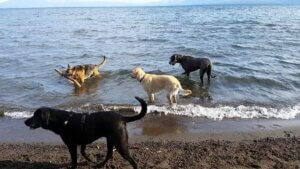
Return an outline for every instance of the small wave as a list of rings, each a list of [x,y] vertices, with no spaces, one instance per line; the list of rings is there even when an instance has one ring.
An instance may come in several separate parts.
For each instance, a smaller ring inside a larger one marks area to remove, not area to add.
[[[240,21],[235,21],[230,24],[246,24],[253,25],[257,25],[262,24],[258,21],[252,20],[244,20]]]
[[[225,83],[242,84],[247,84],[245,85],[255,84],[264,86],[269,87],[275,87],[280,89],[284,89],[287,90],[287,86],[286,86],[281,82],[277,80],[268,78],[265,78],[253,76],[245,76],[241,77],[231,76],[224,76],[224,78],[227,82]]]
[[[160,42],[163,43],[161,42],[166,42],[169,41],[165,39],[153,38],[140,38],[139,41],[146,42]]]
[[[87,54],[84,54],[79,57],[83,58],[87,58],[91,55]]]
[[[12,112],[4,112],[4,115],[8,117],[10,117],[16,119],[28,118],[32,116],[32,112],[26,111],[16,111]]]
[[[240,44],[234,44],[230,46],[234,47],[232,48],[243,49],[250,49],[254,47]]]
[[[88,31],[85,29],[79,29],[75,31],[74,32],[75,35],[83,36],[88,34]]]
[[[278,25],[274,24],[265,24],[265,26],[270,27],[274,27]]]
[[[289,42],[284,42],[285,44],[289,46],[293,46],[297,47],[300,46],[300,43],[295,41],[287,41]]]
[[[165,114],[170,114],[186,116],[193,117],[203,117],[216,120],[221,120],[225,118],[240,118],[244,119],[261,118],[269,118],[288,119],[292,119],[296,117],[300,112],[300,105],[296,105],[292,107],[279,108],[272,108],[256,106],[248,106],[240,105],[236,107],[230,106],[208,107],[204,107],[200,105],[188,104],[190,105],[177,105],[175,108],[169,109],[166,107],[155,106],[151,105],[148,107],[149,112],[161,112]],[[140,111],[140,107],[135,107],[135,111]]]
[[[84,20],[88,20],[89,21],[94,20],[92,18],[88,17],[83,19]]]
[[[239,118],[243,119],[264,118],[290,119],[295,118],[300,112],[300,105],[290,106],[285,107],[281,108],[277,108],[258,106],[247,106],[243,105],[235,106],[222,105],[215,107],[206,107],[199,105],[191,104],[186,105],[177,105],[172,108],[169,108],[165,106],[161,106],[151,105],[148,106],[148,113],[163,114],[169,114],[182,116],[207,118],[215,120],[221,120],[227,118]],[[112,111],[110,110],[116,111],[120,110],[121,111],[131,111],[132,109],[136,112],[140,112],[140,106],[131,106],[109,105],[101,105],[101,110],[108,111]],[[17,119],[27,118],[32,116],[32,112],[26,111],[16,111],[12,112],[4,112],[5,116]]]

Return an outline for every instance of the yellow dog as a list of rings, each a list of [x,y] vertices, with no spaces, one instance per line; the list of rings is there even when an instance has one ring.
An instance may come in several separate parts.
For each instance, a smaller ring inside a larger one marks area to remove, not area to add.
[[[173,76],[169,75],[163,75],[147,74],[139,67],[137,67],[132,70],[132,75],[131,73],[132,78],[136,78],[142,84],[144,89],[147,93],[149,98],[149,102],[152,103],[155,101],[155,93],[160,92],[158,91],[165,90],[167,93],[167,98],[169,102],[170,105],[177,102],[176,97],[179,91],[185,93],[182,95],[186,96],[192,94],[192,90],[184,90],[181,85],[179,81]]]

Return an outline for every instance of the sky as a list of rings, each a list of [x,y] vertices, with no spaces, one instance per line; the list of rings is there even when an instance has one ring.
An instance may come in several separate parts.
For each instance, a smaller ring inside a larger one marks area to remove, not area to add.
[[[0,0],[0,8],[21,8],[44,7],[90,7],[113,6],[166,6],[187,5],[200,5],[223,4],[300,4],[300,0]]]

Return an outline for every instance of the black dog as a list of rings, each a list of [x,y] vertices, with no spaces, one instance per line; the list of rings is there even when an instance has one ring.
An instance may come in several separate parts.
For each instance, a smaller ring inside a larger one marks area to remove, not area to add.
[[[212,68],[212,64],[209,58],[196,58],[179,54],[175,54],[170,57],[170,61],[169,64],[174,65],[177,63],[180,63],[182,67],[185,71],[183,74],[186,74],[189,78],[190,73],[199,69],[200,69],[200,76],[201,84],[203,84],[203,77],[205,73],[207,73],[208,81],[209,83],[212,76],[212,78],[216,77],[211,75]]]
[[[140,114],[130,117],[124,117],[117,113],[111,111],[107,111],[99,112],[88,114],[82,114],[55,109],[45,107],[37,109],[34,113],[33,117],[29,118],[24,123],[32,129],[35,129],[41,127],[48,130],[52,131],[61,136],[62,140],[67,146],[71,155],[72,163],[72,169],[75,169],[77,165],[77,145],[81,145],[81,153],[86,160],[91,161],[85,152],[86,145],[91,143],[101,137],[106,137],[107,141],[107,154],[105,160],[97,166],[100,167],[104,165],[112,156],[114,146],[124,159],[130,162],[131,165],[136,169],[137,165],[136,163],[130,155],[128,147],[128,135],[126,127],[126,123],[138,120],[145,116],[147,109],[147,105],[144,100],[138,97],[135,97],[140,103],[142,107]]]

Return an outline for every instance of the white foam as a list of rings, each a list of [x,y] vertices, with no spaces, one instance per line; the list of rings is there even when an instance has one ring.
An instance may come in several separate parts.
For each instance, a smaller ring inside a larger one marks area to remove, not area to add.
[[[169,114],[185,116],[194,117],[202,117],[217,120],[221,120],[225,118],[240,118],[244,119],[261,118],[267,118],[288,119],[292,119],[296,117],[296,116],[300,114],[300,104],[293,106],[286,107],[280,108],[276,108],[257,106],[248,106],[240,105],[235,107],[233,106],[228,106],[208,107],[204,107],[200,105],[189,104],[187,105],[177,105],[170,108],[166,106],[162,106],[150,105],[148,107],[148,113],[155,112],[162,112],[165,114]],[[32,112],[26,111],[18,111],[14,112],[5,112],[4,115],[9,117],[18,119],[23,118],[27,118],[32,116]],[[123,108],[127,108],[131,106],[107,106],[103,105],[104,110],[117,110]],[[133,109],[137,112],[139,112],[141,108],[140,106],[134,106]]]
[[[19,119],[24,118],[28,118],[32,116],[32,112],[26,111],[17,111],[13,112],[5,112],[4,115],[12,118]]]
[[[174,106],[170,109],[164,106],[158,106],[152,105],[148,106],[148,112],[163,112],[166,114],[170,114],[187,116],[192,117],[203,117],[216,120],[221,120],[225,118],[240,118],[244,119],[261,118],[269,118],[288,119],[292,119],[296,117],[300,112],[300,104],[291,107],[277,108],[272,108],[256,106],[247,106],[241,105],[236,107],[230,106],[207,107],[204,107],[200,105],[187,104],[189,105],[178,105]],[[141,107],[135,107],[135,111],[139,111]]]

